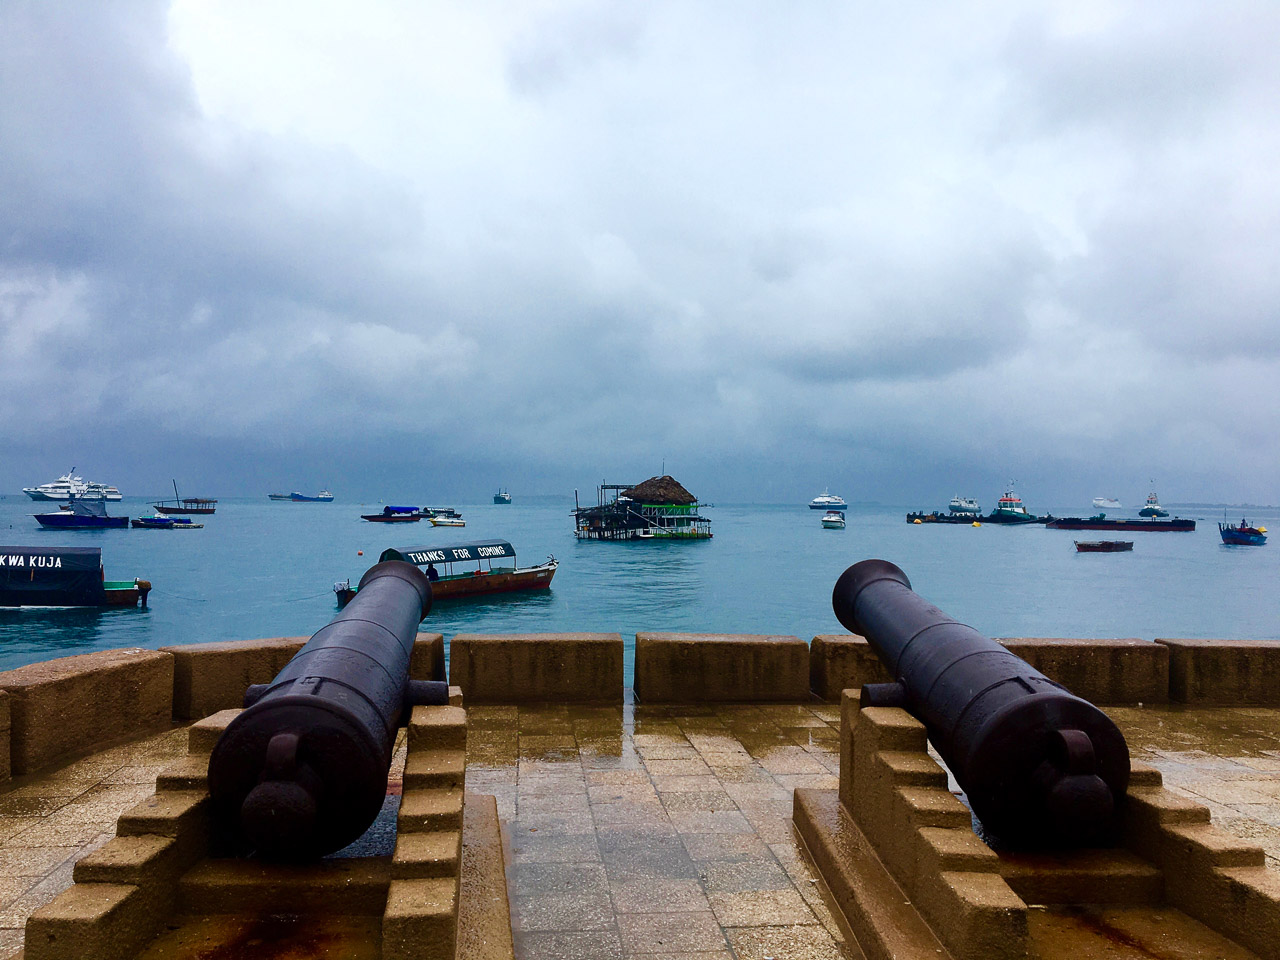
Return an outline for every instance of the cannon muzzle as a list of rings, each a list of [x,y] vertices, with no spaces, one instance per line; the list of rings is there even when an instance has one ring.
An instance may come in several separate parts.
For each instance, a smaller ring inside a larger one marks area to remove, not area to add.
[[[861,706],[902,706],[924,723],[930,739],[968,797],[971,809],[989,833],[1012,844],[1050,846],[1085,846],[1108,842],[1114,831],[1117,808],[1126,793],[1130,770],[1129,753],[1124,737],[1112,721],[1094,705],[1074,695],[995,642],[949,616],[913,592],[907,576],[894,564],[881,560],[866,560],[849,567],[835,583],[832,600],[836,616],[848,630],[863,635],[896,680],[892,683],[863,686]]]
[[[409,563],[393,561],[376,564],[361,579],[356,597],[326,626],[316,633],[270,683],[248,689],[244,711],[230,723],[214,748],[209,762],[209,787],[216,815],[262,856],[277,859],[307,859],[338,850],[360,836],[376,818],[382,807],[396,734],[414,704],[448,702],[447,683],[410,681],[409,666],[418,625],[431,608],[431,586],[423,572]]]

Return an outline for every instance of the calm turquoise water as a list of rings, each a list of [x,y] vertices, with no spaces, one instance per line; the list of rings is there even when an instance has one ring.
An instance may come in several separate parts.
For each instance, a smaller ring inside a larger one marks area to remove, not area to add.
[[[102,547],[107,579],[149,578],[154,585],[148,609],[23,611],[0,610],[0,670],[43,659],[107,648],[313,634],[334,615],[333,581],[359,577],[383,549],[499,537],[513,542],[522,565],[536,563],[553,553],[562,563],[548,594],[438,602],[422,628],[446,634],[569,631],[618,632],[627,643],[628,671],[636,631],[671,631],[786,634],[804,637],[843,631],[831,612],[830,589],[847,565],[873,556],[894,561],[906,571],[916,590],[951,615],[992,636],[1280,638],[1280,540],[1259,548],[1221,546],[1212,512],[1181,511],[1203,519],[1194,533],[1135,534],[1133,553],[1079,555],[1071,540],[1108,536],[1024,527],[914,526],[904,522],[905,507],[851,507],[845,531],[827,531],[804,505],[724,505],[707,510],[716,538],[702,542],[579,543],[572,534],[571,499],[519,500],[509,506],[455,503],[469,524],[465,529],[370,524],[358,518],[378,505],[277,503],[265,500],[222,500],[202,531],[44,531],[30,515],[45,509],[17,493],[0,500],[0,545],[85,545]],[[133,516],[152,514],[147,502],[130,498],[109,510]],[[1280,535],[1280,516],[1249,516]],[[1086,507],[1047,507],[1057,515],[1088,514]]]

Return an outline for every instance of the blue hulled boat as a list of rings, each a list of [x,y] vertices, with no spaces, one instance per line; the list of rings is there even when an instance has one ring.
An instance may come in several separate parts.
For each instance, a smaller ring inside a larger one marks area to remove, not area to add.
[[[1243,518],[1238,526],[1222,523],[1218,524],[1221,537],[1224,543],[1228,545],[1264,545],[1267,539],[1265,527],[1253,527]]]
[[[110,516],[106,512],[105,499],[73,499],[69,509],[64,509],[55,513],[33,515],[42,526],[50,528],[73,529],[128,528],[130,518]]]

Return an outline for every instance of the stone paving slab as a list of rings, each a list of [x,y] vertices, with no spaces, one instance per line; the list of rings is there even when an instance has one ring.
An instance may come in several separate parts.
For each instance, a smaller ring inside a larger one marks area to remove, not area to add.
[[[554,705],[469,707],[468,789],[495,795],[512,854],[507,865],[518,956],[523,960],[556,957],[706,960],[786,957],[790,960],[852,960],[861,954],[845,943],[791,830],[791,791],[797,786],[836,787],[839,709],[832,704],[649,706],[626,703],[607,707]],[[0,796],[0,959],[19,951],[26,917],[70,885],[73,863],[114,836],[116,817],[154,789],[156,773],[186,754],[186,730],[178,729],[99,752],[54,771],[14,781]],[[1214,825],[1263,847],[1270,867],[1280,870],[1280,709],[1195,707],[1108,707],[1128,738],[1133,756],[1161,769],[1168,787],[1210,808]],[[392,767],[397,782],[404,758],[403,741]]]

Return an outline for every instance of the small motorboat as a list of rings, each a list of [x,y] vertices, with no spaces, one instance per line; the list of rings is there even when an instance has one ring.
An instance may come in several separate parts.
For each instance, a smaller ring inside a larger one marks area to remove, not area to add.
[[[1239,525],[1231,525],[1223,523],[1218,524],[1221,538],[1225,545],[1264,545],[1267,539],[1265,527],[1259,527],[1248,524],[1246,520],[1242,519]]]
[[[1119,552],[1132,551],[1134,541],[1106,540],[1100,541],[1074,541],[1076,552]]]
[[[203,523],[197,523],[186,517],[169,516],[158,513],[151,517],[141,517],[131,520],[132,527],[136,529],[203,529]]]
[[[829,510],[821,519],[822,527],[829,529],[844,529],[846,525],[846,521],[844,515],[837,510]]]
[[[550,555],[544,563],[522,568],[517,566],[515,552],[510,542],[502,540],[485,540],[466,543],[386,550],[379,557],[380,561],[397,560],[412,563],[423,568],[431,583],[433,601],[485,594],[547,590],[558,567],[558,561]],[[339,606],[345,606],[357,592],[348,579],[334,583],[334,590]]]
[[[382,513],[369,515],[361,515],[362,519],[371,522],[397,523],[418,522],[424,516],[417,506],[388,506],[384,507]]]
[[[433,516],[429,518],[432,526],[455,527],[465,527],[465,520],[461,517]]]

